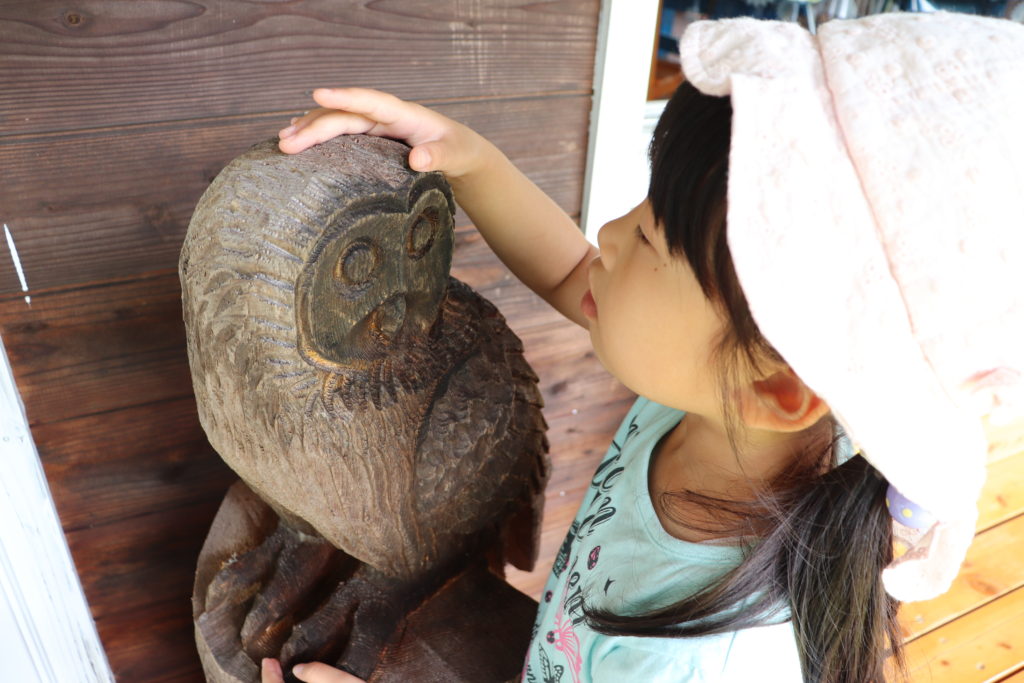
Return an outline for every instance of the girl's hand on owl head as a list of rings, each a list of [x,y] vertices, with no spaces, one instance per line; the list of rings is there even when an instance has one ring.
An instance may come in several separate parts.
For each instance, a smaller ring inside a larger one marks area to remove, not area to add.
[[[387,93],[365,88],[320,88],[313,92],[314,100],[322,106],[293,119],[291,125],[279,131],[281,152],[293,154],[342,134],[370,134],[403,140],[410,146],[409,165],[414,171],[440,171],[450,178],[457,178],[473,171],[485,139],[469,128],[421,105],[404,101]]]
[[[307,683],[366,683],[360,679],[348,673],[319,662],[315,662],[293,666],[292,672],[298,679]],[[261,670],[261,683],[284,683],[283,672],[279,661],[271,658],[262,659]]]

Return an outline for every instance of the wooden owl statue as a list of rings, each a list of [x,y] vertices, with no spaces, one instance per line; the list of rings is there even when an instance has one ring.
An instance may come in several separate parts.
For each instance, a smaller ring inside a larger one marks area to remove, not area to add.
[[[280,657],[284,665],[319,659],[373,681],[502,681],[517,677],[529,638],[536,605],[502,581],[505,562],[530,570],[536,557],[544,485],[548,476],[547,444],[536,377],[522,356],[521,344],[492,305],[449,274],[453,240],[453,196],[441,173],[413,173],[406,164],[407,146],[371,136],[343,136],[291,157],[279,152],[274,139],[257,145],[223,169],[197,204],[181,253],[180,269],[190,365],[201,424],[215,449],[242,480],[226,496],[199,558],[193,603],[198,646],[209,681],[257,681],[262,657]]]

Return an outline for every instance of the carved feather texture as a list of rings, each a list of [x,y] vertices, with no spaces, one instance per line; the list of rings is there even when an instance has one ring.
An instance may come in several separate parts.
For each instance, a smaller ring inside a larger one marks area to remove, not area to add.
[[[522,357],[521,344],[492,305],[447,275],[451,244],[452,195],[440,175],[412,173],[405,164],[406,147],[380,138],[352,136],[337,139],[291,158],[278,152],[273,140],[257,146],[229,165],[215,180],[196,208],[179,264],[190,361],[201,421],[213,446],[251,488],[286,518],[310,525],[333,545],[390,576],[413,577],[458,555],[481,538],[501,533],[508,557],[529,566],[535,557],[543,488],[548,471],[540,393],[535,375]],[[391,287],[431,285],[440,289],[381,296],[404,297],[397,311],[428,315],[418,310],[439,296],[436,322],[422,331],[407,321],[395,342],[346,348],[346,321],[353,321],[353,336],[366,324],[355,310],[363,293],[377,286],[337,287],[323,268],[342,268],[343,240],[360,239],[374,244],[379,235],[365,227],[376,211],[391,216],[380,230],[404,230],[417,219],[409,210],[426,204],[444,220],[444,230],[437,247],[448,252],[403,262],[404,237],[380,236],[381,263],[357,264],[356,273],[380,271]],[[338,340],[330,350],[316,347],[319,338]]]

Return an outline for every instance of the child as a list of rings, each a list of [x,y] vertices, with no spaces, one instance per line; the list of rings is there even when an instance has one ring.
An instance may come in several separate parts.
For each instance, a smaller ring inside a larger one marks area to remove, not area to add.
[[[888,657],[898,672],[902,663],[896,599],[923,599],[943,592],[957,572],[973,531],[987,450],[979,416],[1021,407],[1024,253],[1019,202],[1024,193],[1024,143],[1015,129],[1024,118],[1024,27],[1004,21],[938,13],[828,22],[815,38],[796,25],[745,19],[695,23],[680,42],[686,82],[668,104],[651,141],[651,188],[643,203],[601,229],[595,250],[568,217],[483,137],[437,113],[382,93],[357,89],[317,90],[320,106],[281,131],[280,149],[292,154],[339,134],[370,133],[408,141],[412,169],[444,171],[458,200],[498,256],[520,279],[568,318],[587,328],[600,362],[638,395],[595,475],[547,583],[523,674],[523,681],[882,681]],[[295,674],[310,683],[358,680],[325,664],[310,664]],[[278,662],[264,661],[264,681],[282,680]],[[894,561],[893,532],[910,548]]]

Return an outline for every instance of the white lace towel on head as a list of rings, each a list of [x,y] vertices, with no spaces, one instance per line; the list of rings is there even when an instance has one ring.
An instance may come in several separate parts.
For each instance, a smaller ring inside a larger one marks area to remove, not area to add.
[[[973,534],[988,448],[980,416],[1004,420],[1024,412],[1024,217],[1019,206],[1024,187],[1024,26],[997,19],[941,12],[930,14],[895,13],[823,23],[815,37],[793,23],[740,19],[694,23],[680,42],[684,74],[700,92],[732,98],[733,121],[728,194],[728,241],[738,276],[758,326],[799,375],[825,401],[870,462],[908,498],[932,514],[937,522],[883,573],[888,592],[902,600],[923,600],[945,591],[957,573]]]

